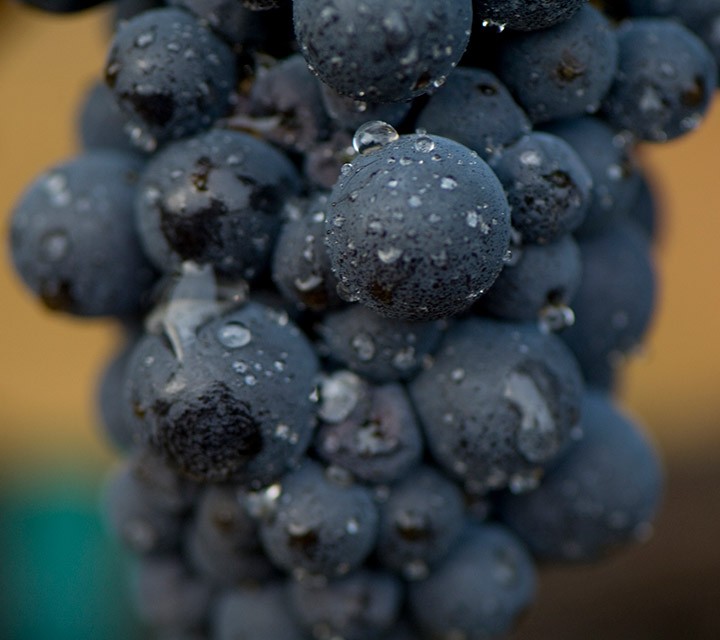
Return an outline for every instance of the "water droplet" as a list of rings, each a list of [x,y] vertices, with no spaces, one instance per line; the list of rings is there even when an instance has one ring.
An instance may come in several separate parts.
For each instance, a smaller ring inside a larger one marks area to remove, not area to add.
[[[406,371],[414,367],[417,363],[415,349],[411,345],[402,349],[399,349],[392,358],[392,363],[394,367],[402,371]]]
[[[346,163],[341,166],[340,171],[340,175],[344,177],[345,177],[352,173],[353,169],[353,167],[351,163]]]
[[[362,380],[356,375],[349,371],[340,371],[322,378],[320,385],[320,396],[321,402],[318,412],[319,417],[324,421],[330,423],[339,423],[346,419],[352,412],[365,392]]]
[[[366,333],[359,333],[354,336],[351,342],[351,344],[357,355],[358,359],[364,362],[372,360],[375,354],[376,347],[372,338],[373,337]]]
[[[244,381],[247,386],[255,386],[257,382],[257,380],[255,376],[250,374],[245,376]]]
[[[423,153],[427,153],[432,152],[435,148],[435,142],[429,136],[425,135],[419,135],[416,139],[414,143],[414,147],[416,151]]]
[[[519,157],[520,162],[524,165],[536,167],[542,165],[542,159],[540,155],[537,151],[533,150],[526,150],[521,153]]]
[[[135,44],[140,48],[145,48],[150,45],[155,41],[155,35],[154,30],[151,29],[138,35],[135,40]]]
[[[539,311],[538,326],[543,333],[548,333],[564,329],[573,325],[575,321],[575,315],[573,309],[564,304],[548,304]]]
[[[352,535],[356,535],[359,531],[360,528],[358,520],[355,518],[350,518],[346,524],[346,530],[348,534]]]
[[[239,348],[247,345],[252,340],[252,335],[249,329],[239,322],[229,322],[219,328],[216,335],[219,342],[224,346],[228,348]]]
[[[360,126],[356,131],[353,138],[353,146],[356,151],[362,155],[366,155],[381,148],[386,145],[396,141],[399,137],[398,132],[389,124],[382,121],[376,120],[367,122]]]
[[[51,204],[59,207],[66,206],[70,203],[72,198],[67,183],[66,177],[62,174],[56,173],[48,176],[45,182],[45,187],[49,195]]]
[[[410,196],[407,201],[409,206],[412,208],[419,208],[422,204],[422,199],[417,194]]]
[[[531,470],[526,472],[516,472],[510,476],[508,484],[510,491],[514,494],[526,493],[535,489],[539,486],[541,475],[540,470]]]
[[[280,484],[276,483],[258,491],[248,493],[245,499],[245,507],[247,511],[252,517],[266,519],[271,517],[275,512],[277,508],[278,502],[282,494],[282,488]]]
[[[557,452],[560,443],[554,418],[545,398],[532,376],[523,372],[513,371],[506,378],[503,396],[511,402],[519,410],[520,416],[519,428],[516,436],[518,449],[530,462],[544,462]]]
[[[450,376],[451,380],[457,383],[461,382],[465,377],[466,373],[464,369],[460,368],[456,368],[451,372]]]
[[[378,249],[377,251],[378,259],[385,264],[391,264],[397,261],[402,255],[402,250],[396,247],[390,247],[383,249]]]
[[[70,246],[70,242],[68,237],[64,231],[52,231],[45,234],[41,241],[41,251],[44,259],[51,262],[56,262],[61,260],[67,256]]]
[[[290,428],[287,424],[279,423],[276,427],[274,431],[274,435],[276,439],[287,441],[290,437]]]
[[[387,35],[387,42],[392,46],[400,46],[407,43],[410,38],[410,31],[403,14],[396,10],[391,10],[388,14],[384,16],[381,22],[383,29]]]
[[[451,176],[446,176],[441,179],[440,184],[441,188],[445,190],[454,190],[458,185],[457,181]]]
[[[416,581],[423,580],[428,577],[429,573],[430,573],[428,565],[424,561],[415,559],[405,564],[402,568],[402,573],[406,580],[411,581]]]

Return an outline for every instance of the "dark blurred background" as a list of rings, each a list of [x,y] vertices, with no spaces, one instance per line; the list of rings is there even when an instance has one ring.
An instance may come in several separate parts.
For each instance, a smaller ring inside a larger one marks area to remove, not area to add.
[[[643,423],[659,445],[667,467],[667,496],[652,540],[592,567],[548,568],[542,572],[539,599],[516,636],[517,640],[673,639],[716,640],[720,637],[720,328],[720,250],[720,107],[716,107],[698,132],[670,145],[647,147],[642,155],[662,196],[664,220],[657,257],[661,288],[660,304],[648,342],[629,367],[621,396],[622,405]],[[23,290],[10,271],[5,241],[0,244],[0,615],[0,636],[3,640],[133,638],[142,635],[128,612],[126,559],[104,533],[97,498],[102,477],[114,458],[95,427],[94,380],[113,348],[116,334],[112,325],[48,314]],[[40,171],[75,152],[74,113],[83,90],[102,69],[109,28],[106,10],[96,10],[73,17],[50,17],[0,0],[0,217],[6,230],[9,210],[25,185]]]

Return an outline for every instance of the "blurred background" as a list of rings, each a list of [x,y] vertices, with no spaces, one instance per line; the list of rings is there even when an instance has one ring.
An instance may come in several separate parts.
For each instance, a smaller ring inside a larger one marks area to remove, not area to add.
[[[597,566],[544,570],[539,597],[516,639],[720,639],[720,390],[720,251],[716,248],[720,232],[720,104],[697,133],[672,144],[644,149],[643,160],[662,196],[663,218],[657,261],[662,294],[648,342],[629,367],[621,397],[623,406],[644,424],[662,451],[668,473],[667,496],[651,542],[628,550]],[[0,597],[0,638],[9,640],[45,638],[134,638],[143,636],[129,612],[124,557],[104,533],[98,510],[98,489],[114,456],[96,428],[94,397],[96,378],[115,346],[116,330],[109,324],[49,314],[24,291],[11,272],[4,237],[0,245]],[[72,17],[52,17],[0,0],[0,212],[4,236],[10,209],[26,184],[40,171],[77,151],[73,118],[82,93],[102,69],[109,30],[106,10],[95,10]]]

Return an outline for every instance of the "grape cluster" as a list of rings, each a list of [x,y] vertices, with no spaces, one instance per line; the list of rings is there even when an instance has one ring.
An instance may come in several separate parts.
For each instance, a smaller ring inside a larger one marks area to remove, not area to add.
[[[662,489],[662,473],[653,445],[611,401],[624,361],[643,340],[655,302],[652,244],[656,234],[656,199],[636,155],[640,143],[669,141],[698,127],[717,83],[717,44],[706,25],[720,19],[720,2],[616,2],[485,0],[205,0],[117,0],[116,26],[101,81],[91,89],[80,109],[81,153],[40,176],[17,201],[9,234],[14,265],[22,281],[50,308],[82,316],[116,317],[127,339],[101,379],[98,396],[106,437],[128,459],[106,484],[105,505],[109,525],[138,559],[135,594],[140,615],[161,637],[272,640],[476,640],[506,635],[535,596],[537,560],[590,561],[649,533]],[[94,3],[85,0],[27,0],[51,12],[79,11]]]

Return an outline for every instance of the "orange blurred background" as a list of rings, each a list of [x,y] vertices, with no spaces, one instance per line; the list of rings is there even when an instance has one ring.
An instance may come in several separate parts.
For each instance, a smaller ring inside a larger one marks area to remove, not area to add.
[[[647,545],[648,549],[628,552],[634,572],[642,572],[659,563],[677,563],[682,579],[697,580],[699,572],[712,569],[720,582],[720,488],[720,406],[720,248],[720,108],[718,104],[698,132],[668,145],[645,147],[642,157],[662,195],[664,220],[657,255],[661,294],[654,325],[641,355],[630,364],[621,401],[654,435],[670,469],[668,503],[658,525],[658,541]],[[95,428],[94,381],[115,345],[116,329],[106,322],[79,320],[46,312],[22,287],[12,274],[5,240],[0,245],[0,296],[3,312],[0,335],[0,482],[12,482],[15,469],[85,465],[99,469],[108,464],[112,456]],[[0,2],[0,178],[0,214],[5,231],[11,207],[27,183],[46,167],[75,153],[78,148],[72,124],[81,93],[101,71],[109,32],[107,11],[97,10],[73,17],[54,17]],[[553,582],[579,607],[590,597],[597,598],[621,584],[596,573],[564,575]],[[532,614],[528,627],[540,629],[553,604],[551,596],[541,596],[540,614]],[[573,629],[589,638],[679,637],[629,634],[628,628],[613,635],[594,635],[582,626],[582,618]],[[708,543],[714,533],[714,547],[695,565],[689,546]],[[715,621],[708,634],[682,636],[720,638],[720,623]],[[712,590],[705,586],[703,596],[720,596],[716,582]],[[555,626],[555,639],[573,637]],[[660,603],[679,603],[671,594]],[[699,532],[700,538],[690,537],[686,529]]]

